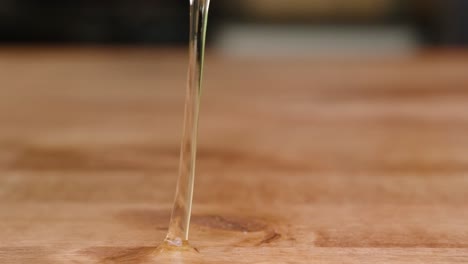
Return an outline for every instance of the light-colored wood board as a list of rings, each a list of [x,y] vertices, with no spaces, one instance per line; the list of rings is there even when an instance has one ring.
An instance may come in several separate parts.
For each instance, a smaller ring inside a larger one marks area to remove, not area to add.
[[[468,263],[468,114],[468,55],[461,53],[431,53],[405,58],[385,58],[362,61],[286,60],[251,61],[210,55],[207,60],[201,119],[199,152],[191,242],[201,251],[199,255],[184,255],[163,260],[151,259],[146,253],[163,239],[167,227],[176,178],[184,96],[186,58],[184,53],[176,50],[90,49],[4,49],[0,54],[0,263],[111,263],[116,256],[137,254],[119,263],[442,263]]]

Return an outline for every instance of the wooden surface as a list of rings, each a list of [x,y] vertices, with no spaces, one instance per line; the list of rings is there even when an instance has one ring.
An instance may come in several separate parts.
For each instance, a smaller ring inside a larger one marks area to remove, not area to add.
[[[201,117],[199,160],[191,241],[200,251],[200,263],[468,263],[468,55],[453,53],[378,60],[344,61],[288,60],[250,61],[208,56]],[[185,85],[186,55],[180,51],[136,50],[4,49],[0,53],[0,263],[110,263],[118,256],[129,255],[122,263],[152,263],[143,255],[164,238],[175,187]],[[192,263],[194,259],[183,256],[172,263]]]

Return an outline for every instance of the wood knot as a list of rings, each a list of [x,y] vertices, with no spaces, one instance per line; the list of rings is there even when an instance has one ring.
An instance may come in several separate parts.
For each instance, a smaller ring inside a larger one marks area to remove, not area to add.
[[[207,228],[227,231],[242,232],[259,232],[268,229],[267,224],[256,220],[239,218],[235,217],[230,217],[214,215],[203,215],[199,216],[193,216],[193,223],[198,226]]]

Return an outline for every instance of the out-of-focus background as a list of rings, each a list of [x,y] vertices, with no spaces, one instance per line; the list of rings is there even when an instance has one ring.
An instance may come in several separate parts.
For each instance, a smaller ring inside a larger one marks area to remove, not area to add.
[[[292,0],[285,1],[268,0],[212,0],[209,41],[211,48],[230,55],[264,56],[322,54],[388,54],[413,52],[421,48],[444,46],[462,46],[468,44],[468,2],[464,0]],[[188,19],[188,1],[160,0],[119,0],[111,1],[95,0],[91,1],[81,0],[45,0],[41,1],[27,0],[0,0],[0,44],[75,44],[146,45],[185,45],[187,41]]]

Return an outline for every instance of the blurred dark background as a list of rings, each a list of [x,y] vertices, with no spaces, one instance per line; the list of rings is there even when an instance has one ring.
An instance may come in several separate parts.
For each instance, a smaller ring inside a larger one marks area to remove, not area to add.
[[[290,0],[286,1],[270,0],[212,0],[209,39],[210,44],[226,50],[233,49],[241,51],[243,46],[247,47],[257,45],[264,46],[276,39],[281,40],[290,39],[280,45],[299,43],[309,47],[318,39],[322,39],[325,43],[339,43],[343,46],[360,46],[364,43],[368,43],[370,47],[379,43],[398,48],[407,47],[462,46],[468,44],[468,0]],[[189,2],[185,0],[61,0],[0,0],[0,44],[71,44],[152,45],[185,45],[187,40]]]

